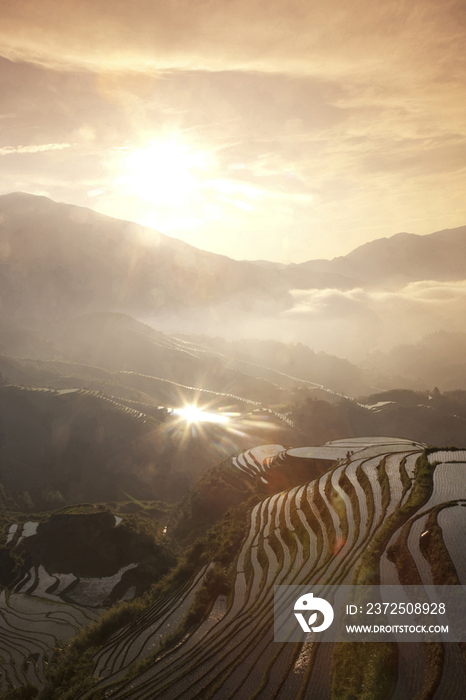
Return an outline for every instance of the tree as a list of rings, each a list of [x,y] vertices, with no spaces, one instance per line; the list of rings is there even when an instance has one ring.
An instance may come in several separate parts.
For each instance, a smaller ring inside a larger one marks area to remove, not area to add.
[[[51,506],[57,507],[62,505],[66,502],[64,498],[60,491],[56,490],[57,491],[50,491],[44,494],[44,501]]]
[[[21,494],[20,499],[21,505],[26,511],[30,512],[34,511],[35,505],[33,500],[30,495],[28,491],[25,491]]]

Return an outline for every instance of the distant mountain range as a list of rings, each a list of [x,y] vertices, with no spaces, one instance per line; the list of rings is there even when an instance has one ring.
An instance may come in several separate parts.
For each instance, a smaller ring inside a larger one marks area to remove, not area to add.
[[[245,298],[249,294],[260,297],[276,299],[291,285],[324,287],[334,285],[345,288],[353,283],[337,274],[316,272],[310,275],[307,270],[287,266],[279,270],[250,262],[242,262],[198,249],[186,243],[133,223],[111,218],[81,207],[56,203],[47,198],[21,193],[0,196],[0,280],[3,307],[15,313],[26,303],[30,311],[40,304],[59,314],[69,311],[122,310],[138,315],[166,311],[176,311],[185,307],[206,306],[221,302],[235,295]]]
[[[233,260],[227,257],[200,250],[186,243],[133,223],[114,219],[85,208],[54,202],[49,198],[21,193],[0,196],[0,264],[2,300],[4,306],[16,309],[21,301],[43,303],[59,312],[67,307],[83,310],[109,308],[143,313],[218,303],[234,295],[253,294],[259,298],[281,300],[286,289],[334,288],[343,290],[358,286],[387,286],[428,279],[447,281],[464,279],[466,266],[466,226],[442,231],[423,236],[401,233],[362,245],[346,256],[287,265]]]
[[[389,238],[376,239],[357,248],[347,255],[329,260],[319,260],[302,263],[298,268],[308,270],[310,274],[316,272],[331,274],[340,274],[344,277],[356,280],[361,286],[374,285],[378,287],[389,287],[400,286],[411,282],[423,280],[456,281],[465,279],[466,261],[466,225],[453,229],[447,229],[427,235],[419,235],[407,233],[398,233]]]
[[[238,261],[202,250],[136,224],[107,217],[84,208],[54,202],[48,198],[21,193],[0,196],[0,353],[41,358],[62,355],[66,336],[75,357],[85,357],[86,332],[82,322],[73,322],[77,315],[107,312],[125,313],[165,333],[222,336],[233,342],[246,338],[278,340],[290,344],[303,343],[313,349],[353,360],[370,368],[369,377],[377,386],[423,388],[434,374],[426,369],[414,377],[412,371],[376,354],[390,352],[398,345],[410,346],[436,331],[445,333],[445,351],[456,355],[454,334],[465,333],[466,226],[421,236],[405,233],[367,243],[344,257],[287,265],[262,261]],[[462,369],[450,371],[443,388],[461,388]],[[295,375],[283,361],[274,368]],[[365,392],[367,388],[353,386],[352,393]],[[401,377],[401,383],[393,382],[390,377]],[[380,373],[377,369],[377,358],[381,359]],[[79,326],[83,335],[76,339]]]
[[[405,233],[365,244],[345,256],[329,260],[314,260],[299,264],[239,261],[202,250],[139,225],[107,217],[84,208],[57,203],[47,198],[21,193],[0,196],[0,294],[3,327],[9,339],[35,333],[33,345],[50,345],[50,332],[77,314],[106,311],[123,312],[168,333],[199,333],[230,338],[272,338],[294,343],[301,342],[320,350],[359,361],[373,350],[386,350],[400,343],[410,344],[435,331],[466,332],[463,285],[466,275],[466,226],[421,236]]]

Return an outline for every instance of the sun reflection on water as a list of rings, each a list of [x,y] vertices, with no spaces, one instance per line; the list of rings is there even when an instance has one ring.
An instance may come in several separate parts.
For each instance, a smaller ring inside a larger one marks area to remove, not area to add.
[[[230,415],[223,413],[217,413],[209,412],[193,404],[189,404],[181,408],[172,410],[172,414],[179,416],[181,420],[185,420],[188,424],[209,423],[224,424],[228,423],[230,419]]]

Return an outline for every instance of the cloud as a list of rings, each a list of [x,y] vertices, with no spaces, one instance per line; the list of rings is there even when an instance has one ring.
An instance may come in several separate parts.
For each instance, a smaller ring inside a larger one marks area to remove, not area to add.
[[[411,283],[396,291],[375,291],[359,289],[346,290],[326,289],[292,290],[291,294],[295,301],[293,307],[280,315],[284,323],[295,322],[312,347],[360,360],[373,349],[386,350],[401,343],[414,343],[424,336],[437,330],[458,331],[466,332],[466,281],[452,282],[441,282],[429,280]]]
[[[407,299],[411,299],[420,303],[446,305],[456,301],[464,301],[466,298],[466,280],[454,282],[442,282],[429,280],[425,280],[411,283],[402,289],[397,295]],[[386,298],[390,299],[390,295]]]
[[[466,281],[450,282],[445,282],[430,280],[424,280],[411,283],[396,291],[374,291],[357,288],[348,290],[330,289],[302,289],[290,290],[291,296],[296,300],[294,305],[285,314],[293,314],[323,315],[327,317],[345,316],[367,310],[385,314],[388,309],[397,307],[401,305],[408,305],[418,310],[422,308],[426,309],[435,307],[446,310],[452,305],[466,303]],[[464,322],[466,328],[466,318]]]
[[[258,0],[174,1],[136,0],[130,4],[105,0],[83,0],[77,5],[69,0],[57,3],[53,0],[31,0],[23,4],[8,0],[2,6],[1,43],[4,56],[13,60],[28,60],[52,67],[75,68],[147,71],[177,69],[240,69],[303,74],[352,74],[355,65],[375,75],[385,72],[395,63],[414,79],[416,72],[427,67],[438,75],[444,71],[451,77],[458,70],[463,70],[461,48],[464,11],[461,0],[431,0],[375,3],[369,0],[349,3],[345,0],[318,0],[312,4],[304,0],[273,0],[265,4]]]
[[[62,150],[66,148],[70,148],[72,144],[64,143],[48,143],[50,144],[31,145],[27,146],[5,147],[0,147],[0,154],[4,155],[16,153],[38,153],[50,151]]]
[[[290,293],[296,302],[292,308],[284,313],[286,315],[303,315],[326,319],[326,320],[344,317],[355,314],[363,314],[368,312],[370,304],[370,294],[359,288],[343,291],[336,289],[325,289],[291,290]]]

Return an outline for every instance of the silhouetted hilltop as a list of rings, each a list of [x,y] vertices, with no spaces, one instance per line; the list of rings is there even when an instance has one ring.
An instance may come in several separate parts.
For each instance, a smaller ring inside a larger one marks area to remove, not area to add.
[[[359,284],[396,287],[413,281],[428,280],[448,281],[465,279],[466,259],[466,225],[453,229],[447,229],[427,235],[420,235],[405,233],[399,233],[388,238],[376,239],[357,248],[347,255],[330,261],[322,260],[305,262],[301,265],[310,272],[324,272],[338,274],[359,280]]]
[[[211,305],[236,295],[246,303],[248,295],[276,302],[290,286],[299,285],[300,273],[296,280],[289,278],[287,268],[279,273],[262,265],[232,260],[227,257],[200,250],[181,241],[136,224],[111,218],[81,207],[54,202],[47,198],[21,193],[0,196],[0,291],[5,311],[30,318],[41,309],[47,308],[57,319],[66,314],[106,309],[141,314],[163,310],[174,311],[186,307]],[[316,286],[326,286],[326,275],[317,274],[310,277],[306,273],[306,281]]]
[[[367,381],[386,388],[405,387],[415,389],[422,389],[436,386],[443,391],[452,391],[456,389],[466,389],[466,334],[461,332],[448,332],[444,330],[429,334],[414,344],[400,344],[386,352],[378,352],[370,355],[364,363],[366,369],[365,376]]]

